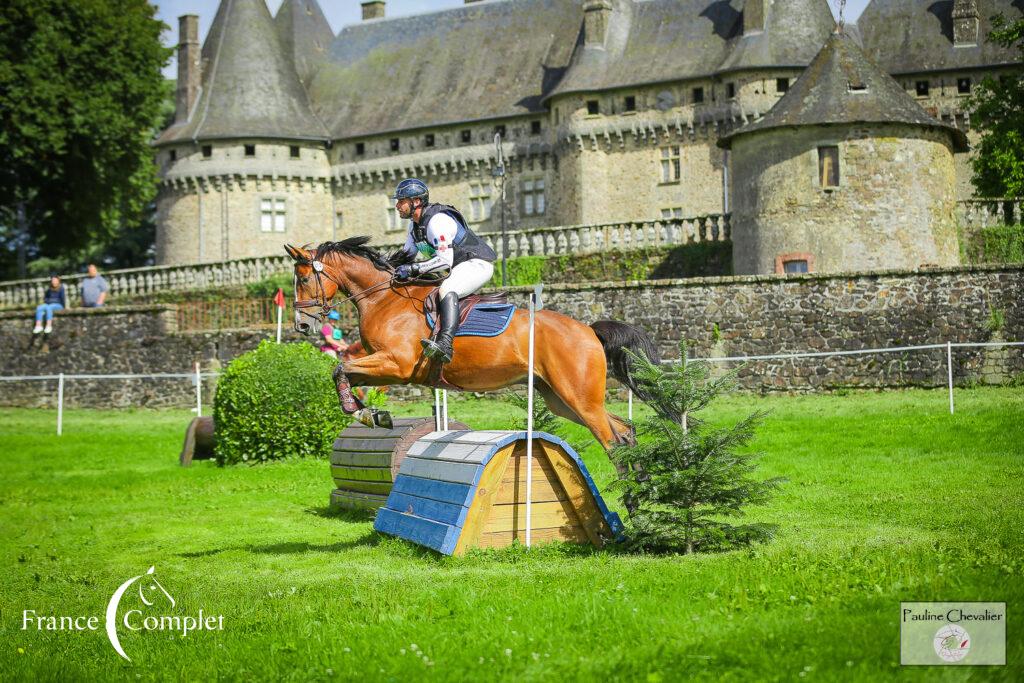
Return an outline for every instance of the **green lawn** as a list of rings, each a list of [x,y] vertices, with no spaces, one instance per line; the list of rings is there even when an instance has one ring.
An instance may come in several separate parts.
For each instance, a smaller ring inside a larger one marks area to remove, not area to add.
[[[488,552],[453,560],[374,533],[371,517],[331,513],[326,505],[331,485],[326,461],[297,461],[222,469],[205,462],[185,470],[176,464],[188,412],[68,412],[63,437],[55,437],[53,411],[0,410],[0,629],[0,671],[5,679],[174,679],[587,680],[867,680],[895,676],[933,680],[1024,678],[1021,609],[1024,605],[1024,389],[958,390],[956,416],[950,416],[945,392],[916,391],[808,397],[733,397],[715,407],[714,420],[735,419],[758,407],[772,410],[755,444],[764,454],[762,473],[790,479],[770,505],[753,511],[752,518],[780,523],[780,535],[769,544],[722,555],[649,557],[561,546]],[[1008,602],[1007,667],[899,667],[900,600],[975,600]],[[223,630],[179,635],[157,631],[120,634],[131,664],[115,654],[102,628],[104,610],[117,585],[151,567],[177,604],[172,613],[223,615]],[[477,428],[506,428],[510,409],[502,404],[453,400],[451,415]],[[43,615],[100,617],[100,630],[76,632],[21,630],[24,609]],[[583,456],[603,491],[613,475],[606,457],[592,446]],[[429,414],[423,404],[401,406],[399,414]]]

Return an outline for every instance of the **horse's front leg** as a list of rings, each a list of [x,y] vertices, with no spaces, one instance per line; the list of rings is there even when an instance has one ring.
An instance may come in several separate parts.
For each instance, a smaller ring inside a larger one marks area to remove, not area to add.
[[[393,428],[393,422],[389,412],[367,407],[353,395],[352,388],[353,380],[356,385],[383,385],[401,382],[400,367],[389,353],[380,352],[346,362],[340,362],[334,371],[333,375],[341,406],[345,413],[354,415],[357,420],[370,427]]]

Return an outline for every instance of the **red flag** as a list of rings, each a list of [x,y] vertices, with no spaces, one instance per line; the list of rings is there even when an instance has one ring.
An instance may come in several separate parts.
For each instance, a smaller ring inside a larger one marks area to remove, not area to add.
[[[283,308],[285,304],[283,289],[279,288],[273,300],[276,306]]]

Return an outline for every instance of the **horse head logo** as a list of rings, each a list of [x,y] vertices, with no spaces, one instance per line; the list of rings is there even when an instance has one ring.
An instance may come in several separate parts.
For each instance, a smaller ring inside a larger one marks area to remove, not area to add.
[[[117,631],[117,611],[123,596],[133,584],[144,578],[138,585],[138,594],[141,601],[146,607],[152,607],[160,598],[161,594],[166,598],[172,608],[176,605],[176,601],[155,577],[155,566],[151,566],[145,574],[134,577],[121,584],[111,597],[106,610],[105,620],[106,632],[110,641],[116,652],[126,660],[131,661],[124,651],[120,643]]]

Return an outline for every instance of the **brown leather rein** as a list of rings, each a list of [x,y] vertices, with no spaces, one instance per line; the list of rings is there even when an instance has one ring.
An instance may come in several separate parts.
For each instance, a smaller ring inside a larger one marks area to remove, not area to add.
[[[325,271],[323,263],[316,258],[315,253],[312,253],[310,258],[296,260],[296,265],[309,265],[314,275],[316,298],[302,300],[298,300],[298,272],[293,273],[293,282],[294,296],[293,303],[295,310],[301,314],[322,322],[329,312],[337,306],[349,302],[356,302],[361,298],[380,290],[391,286],[394,281],[394,276],[383,282],[377,284],[344,298],[337,303],[333,303],[333,298],[327,299],[322,278],[326,278],[337,285],[340,290],[342,285]],[[317,314],[310,313],[303,309],[317,307],[322,310]]]

